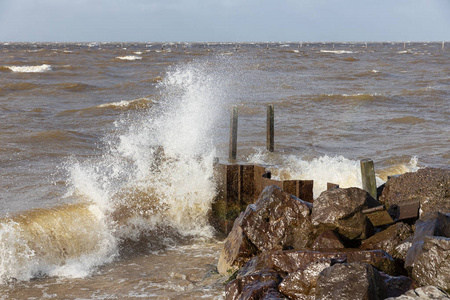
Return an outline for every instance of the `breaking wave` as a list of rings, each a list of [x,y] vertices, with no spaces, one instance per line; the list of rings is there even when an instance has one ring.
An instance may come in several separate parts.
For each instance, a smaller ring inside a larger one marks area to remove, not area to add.
[[[10,69],[11,71],[19,73],[41,73],[51,71],[52,69],[51,65],[45,64],[37,66],[5,66],[5,67]]]
[[[150,251],[191,238],[200,239],[211,238],[214,232],[208,222],[208,214],[216,189],[213,179],[213,162],[216,155],[214,139],[217,121],[222,120],[228,104],[227,83],[228,77],[221,68],[234,69],[220,59],[194,62],[171,68],[159,84],[160,97],[150,108],[133,111],[116,120],[113,132],[104,138],[100,155],[91,159],[70,158],[64,166],[68,173],[66,198],[75,202],[58,208],[33,210],[0,221],[0,284],[13,280],[27,280],[34,277],[46,276],[84,277],[91,273],[95,268],[131,251]],[[134,106],[133,102],[119,102],[102,105],[109,107]],[[140,103],[145,100],[139,99],[135,103]]]

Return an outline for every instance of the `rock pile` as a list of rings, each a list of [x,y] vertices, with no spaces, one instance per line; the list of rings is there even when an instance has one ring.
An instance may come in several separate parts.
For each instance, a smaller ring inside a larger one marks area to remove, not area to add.
[[[276,186],[269,186],[264,189],[255,203],[248,205],[235,221],[232,229],[226,240],[217,266],[220,273],[230,275],[230,280],[226,287],[226,299],[422,299],[449,299],[450,285],[450,171],[435,169],[424,169],[414,173],[408,173],[391,179],[386,183],[379,202],[363,190],[356,188],[336,188],[324,192],[311,204],[285,192]],[[404,218],[399,218],[399,208],[403,208],[402,203],[418,203],[417,214],[403,213]],[[385,213],[384,223],[368,217],[368,212]]]

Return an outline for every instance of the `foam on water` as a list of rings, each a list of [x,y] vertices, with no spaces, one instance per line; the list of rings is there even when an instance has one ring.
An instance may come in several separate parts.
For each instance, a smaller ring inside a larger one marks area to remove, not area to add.
[[[41,73],[49,71],[53,70],[52,69],[51,65],[45,64],[37,66],[5,66],[8,68],[12,71],[14,72],[21,73]]]
[[[320,50],[320,52],[325,53],[343,54],[349,54],[354,53],[353,51],[343,50]]]
[[[120,56],[115,58],[117,59],[124,60],[128,60],[132,61],[137,60],[141,60],[142,58],[142,57],[134,55],[130,55],[126,56]]]
[[[326,155],[316,158],[308,160],[296,155],[285,155],[281,154],[274,156],[265,151],[260,150],[249,156],[249,163],[268,165],[274,179],[285,180],[314,180],[314,198],[317,198],[321,193],[327,189],[327,183],[331,183],[338,184],[341,188],[356,187],[362,188],[360,161],[348,159],[342,156],[335,156],[331,157]],[[387,176],[417,171],[418,167],[418,160],[414,156],[409,162],[397,164],[386,169],[376,170],[376,176],[377,186],[381,185],[387,180]]]
[[[28,214],[20,214],[14,221],[0,221],[0,281],[4,282],[12,278],[23,280],[42,275],[59,276],[86,276],[97,266],[112,260],[123,242],[131,240],[137,242],[144,236],[146,245],[151,249],[165,243],[174,243],[172,236],[193,236],[206,239],[213,235],[207,217],[216,189],[213,179],[213,161],[216,154],[214,136],[217,121],[222,119],[229,99],[226,92],[228,77],[221,68],[234,68],[219,59],[192,63],[171,68],[159,85],[160,96],[153,106],[126,114],[115,122],[114,132],[104,138],[99,157],[88,159],[71,158],[67,161],[68,187],[66,197],[85,204],[75,208],[71,206],[58,210],[41,210],[38,218],[22,218]],[[53,216],[54,224],[40,225],[45,215]],[[54,250],[43,253],[38,252],[39,246]],[[129,105],[128,102],[119,102],[112,105]],[[71,245],[69,241],[78,241],[78,246]],[[68,249],[80,249],[67,254]],[[65,226],[55,227],[61,221]],[[72,224],[65,219],[73,220]]]

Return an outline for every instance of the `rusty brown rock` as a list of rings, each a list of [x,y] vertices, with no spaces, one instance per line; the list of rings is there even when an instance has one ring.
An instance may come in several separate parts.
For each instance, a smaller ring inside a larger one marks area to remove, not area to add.
[[[402,255],[397,252],[396,247],[403,243],[406,239],[413,235],[413,229],[408,225],[404,223],[399,222],[376,234],[370,237],[369,239],[362,241],[360,249],[381,249],[385,251],[391,255],[396,258],[402,258]]]
[[[243,214],[242,221],[242,228],[244,233],[249,239],[260,251],[264,251],[288,249],[300,249],[308,246],[312,241],[312,228],[310,218],[311,209],[312,205],[299,199],[294,196],[282,191],[278,186],[269,186],[263,190],[255,204],[250,204]]]
[[[236,271],[246,262],[253,256],[257,254],[258,252],[255,246],[251,243],[243,232],[240,225],[242,220],[242,213],[235,221],[234,225],[232,229],[225,242],[220,255],[217,267],[220,274],[226,275],[230,275]]]
[[[315,290],[318,278],[321,272],[325,269],[331,266],[336,262],[331,259],[320,259],[322,260],[315,261],[296,271],[291,273],[283,279],[278,288],[282,293],[290,298],[295,300],[300,299],[304,300],[308,299],[315,300]]]
[[[390,275],[404,275],[404,269],[388,254],[381,250],[368,250],[346,249],[340,249],[333,251],[296,251],[292,250],[288,251],[278,251],[266,252],[252,258],[238,271],[238,276],[243,276],[255,273],[259,270],[270,269],[286,275],[296,271],[315,261],[323,259],[331,259],[340,262],[345,262],[349,263],[356,262],[365,262]]]
[[[420,202],[420,215],[437,211],[445,213],[450,212],[450,170],[431,168],[425,168],[412,173],[408,173],[389,179],[386,184],[379,201],[389,207],[396,205],[400,205],[417,202]]]
[[[312,224],[321,231],[332,230],[336,231],[341,235],[349,239],[364,239],[368,237],[372,234],[372,226],[365,215],[362,210],[379,205],[377,201],[371,197],[369,193],[359,188],[351,188],[343,189],[339,188],[325,191],[314,201],[314,205],[311,216]]]
[[[412,274],[413,279],[417,281],[421,285],[434,285],[450,293],[450,238],[432,236],[434,237],[429,236],[424,239],[420,252],[416,258],[413,265]]]
[[[252,299],[262,299],[266,298],[270,295],[275,296],[273,295],[279,294],[280,299],[284,299],[282,298],[285,297],[277,292],[277,287],[281,279],[277,273],[273,271],[269,270],[263,270],[265,271],[256,272],[252,274],[244,276],[239,277],[230,282],[226,285],[225,292],[226,296],[225,297],[226,300],[234,300],[241,299],[239,300]]]
[[[377,270],[371,266],[365,263],[345,263],[343,264],[336,264],[326,269],[321,273],[317,282],[316,291],[316,299],[338,299],[343,300],[370,299],[377,300],[386,298],[386,288],[383,279]]]
[[[341,249],[345,248],[341,240],[338,235],[334,232],[330,230],[322,233],[317,237],[313,243],[311,248],[314,250],[339,249]]]

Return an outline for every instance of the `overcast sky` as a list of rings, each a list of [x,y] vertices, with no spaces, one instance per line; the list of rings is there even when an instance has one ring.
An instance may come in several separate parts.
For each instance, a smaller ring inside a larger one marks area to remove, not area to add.
[[[6,42],[13,41],[121,41],[161,42],[174,41],[235,41],[239,42],[252,41],[442,41],[450,41],[450,0],[0,0],[0,41]]]

